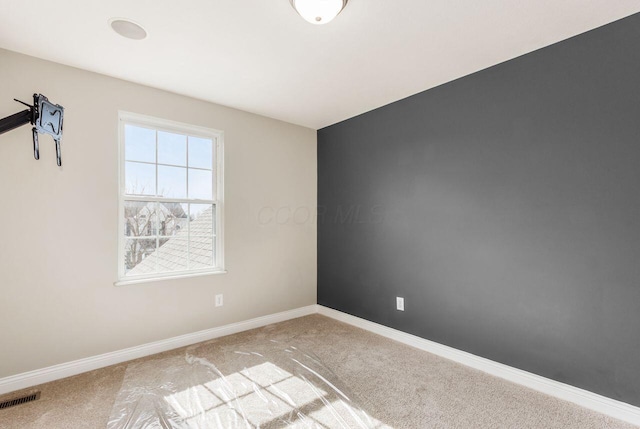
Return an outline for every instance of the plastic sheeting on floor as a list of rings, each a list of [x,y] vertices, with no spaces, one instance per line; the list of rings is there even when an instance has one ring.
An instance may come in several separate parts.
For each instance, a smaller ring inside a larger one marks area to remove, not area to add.
[[[241,345],[218,343],[214,341],[187,348],[184,355],[171,354],[130,364],[127,369],[121,390],[117,396],[107,429],[154,428],[184,429],[207,428],[375,428],[380,424],[367,415],[341,381],[312,354],[294,346],[266,340],[252,343],[249,350]]]

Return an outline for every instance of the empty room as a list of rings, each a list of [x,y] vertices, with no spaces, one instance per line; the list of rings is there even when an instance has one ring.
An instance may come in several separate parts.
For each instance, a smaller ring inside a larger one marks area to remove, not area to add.
[[[625,429],[640,428],[640,0],[194,0],[186,1],[0,0],[0,226],[0,429],[232,429],[237,428],[374,429]]]

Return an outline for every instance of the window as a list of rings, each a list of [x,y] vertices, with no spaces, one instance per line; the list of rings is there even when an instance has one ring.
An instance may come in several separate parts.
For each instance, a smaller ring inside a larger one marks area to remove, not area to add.
[[[220,272],[224,272],[222,228],[223,212],[223,173],[222,168],[223,132],[129,113],[120,112],[119,117],[120,160],[119,237],[119,284],[165,278]]]

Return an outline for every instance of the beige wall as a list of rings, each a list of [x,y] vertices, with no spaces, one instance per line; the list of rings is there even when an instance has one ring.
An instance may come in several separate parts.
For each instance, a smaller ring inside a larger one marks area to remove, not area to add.
[[[0,226],[0,378],[18,373],[316,303],[316,225],[299,210],[297,221],[289,221],[284,209],[278,222],[270,221],[269,210],[258,220],[263,207],[316,208],[316,132],[310,129],[2,50],[0,50],[0,118],[19,111],[23,107],[12,101],[13,97],[28,101],[36,91],[65,107],[65,126],[62,148],[63,168],[56,167],[53,140],[48,136],[41,136],[41,161],[33,160],[30,129],[27,125],[0,136]],[[118,172],[117,110],[123,110],[223,130],[225,134],[225,260],[228,274],[169,280],[117,287],[113,285],[117,278]],[[224,293],[224,307],[214,308],[214,294]]]

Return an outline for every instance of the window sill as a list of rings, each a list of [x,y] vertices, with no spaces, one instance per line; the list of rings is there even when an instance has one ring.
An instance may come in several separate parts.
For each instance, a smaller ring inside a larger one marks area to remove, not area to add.
[[[200,272],[178,274],[172,275],[164,275],[160,277],[146,278],[136,278],[121,280],[114,282],[114,286],[124,286],[134,284],[154,282],[178,279],[197,277],[222,274],[227,274],[227,270],[221,269],[220,270]]]

